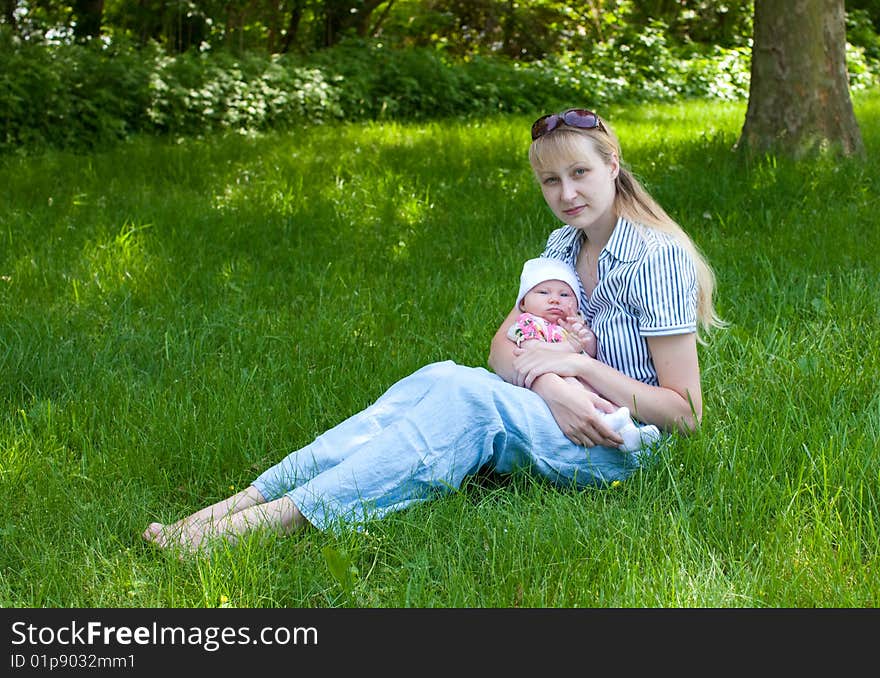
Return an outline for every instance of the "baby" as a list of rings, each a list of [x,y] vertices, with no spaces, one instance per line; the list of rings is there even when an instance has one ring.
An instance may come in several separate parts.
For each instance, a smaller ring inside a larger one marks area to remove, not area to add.
[[[521,313],[508,330],[507,336],[519,346],[526,346],[534,342],[542,342],[556,350],[584,353],[595,358],[597,353],[597,339],[579,310],[579,295],[580,285],[574,270],[562,261],[542,257],[525,261],[521,275],[520,286],[516,304]],[[635,451],[657,441],[661,436],[659,429],[653,425],[636,426],[627,407],[621,407],[615,411],[604,415],[607,423],[625,439],[620,448],[626,451]],[[565,377],[583,388],[590,388],[586,383],[575,377]]]

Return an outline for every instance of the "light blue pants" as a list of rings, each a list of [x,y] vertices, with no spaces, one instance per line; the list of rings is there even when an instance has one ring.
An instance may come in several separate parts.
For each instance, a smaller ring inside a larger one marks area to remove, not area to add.
[[[614,448],[577,446],[564,436],[542,398],[530,390],[509,384],[484,368],[464,367],[448,361],[428,365],[395,384],[372,405],[319,436],[313,443],[291,454],[259,476],[252,484],[268,501],[287,495],[312,525],[322,530],[358,525],[459,488],[464,478],[486,467],[501,473],[527,470],[560,485],[574,486],[601,485],[628,478],[643,462],[642,452],[629,453]]]

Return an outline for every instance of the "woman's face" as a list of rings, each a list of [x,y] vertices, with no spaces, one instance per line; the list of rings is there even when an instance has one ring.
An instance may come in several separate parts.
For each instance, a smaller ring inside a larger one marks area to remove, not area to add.
[[[543,166],[535,170],[543,195],[549,207],[560,220],[571,226],[588,232],[597,229],[612,229],[617,220],[613,208],[615,196],[615,179],[619,171],[619,160],[614,154],[607,164],[587,137],[580,137],[574,145],[575,152],[547,157]]]

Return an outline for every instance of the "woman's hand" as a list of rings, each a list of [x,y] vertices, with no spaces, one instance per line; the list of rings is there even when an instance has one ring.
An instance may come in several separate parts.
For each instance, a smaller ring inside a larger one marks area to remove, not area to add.
[[[590,447],[598,445],[617,447],[623,443],[622,437],[607,425],[602,415],[613,411],[617,408],[612,403],[584,387],[553,375],[546,375],[537,379],[533,390],[545,400],[554,418],[565,436],[576,444]]]
[[[582,377],[579,368],[586,357],[571,353],[564,353],[537,342],[530,342],[527,346],[513,349],[513,368],[515,375],[516,385],[531,389],[535,379],[545,374],[553,373],[563,377]]]

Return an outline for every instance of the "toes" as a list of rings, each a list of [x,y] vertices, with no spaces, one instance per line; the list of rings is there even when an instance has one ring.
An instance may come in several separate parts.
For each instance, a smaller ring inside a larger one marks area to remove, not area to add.
[[[152,522],[146,529],[142,534],[142,538],[146,541],[152,542],[157,540],[157,539],[161,534],[164,526],[160,523],[156,522]]]
[[[147,528],[142,535],[143,539],[147,542],[163,548],[169,546],[168,526],[161,523],[153,522]]]

